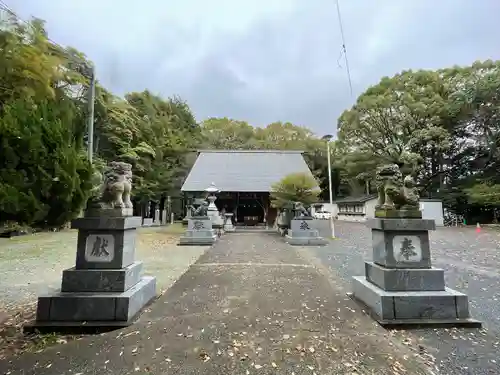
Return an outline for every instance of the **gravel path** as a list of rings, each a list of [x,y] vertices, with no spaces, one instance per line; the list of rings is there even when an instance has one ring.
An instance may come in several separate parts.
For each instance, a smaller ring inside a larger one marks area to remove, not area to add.
[[[62,232],[42,233],[18,237],[10,239],[0,239],[0,306],[5,310],[12,312],[28,304],[33,304],[39,294],[43,294],[59,288],[63,269],[74,266],[76,251],[76,243],[77,231],[70,230]],[[144,262],[144,273],[157,276],[157,289],[159,293],[170,287],[207,248],[198,246],[194,247],[185,246],[181,247],[176,246],[178,239],[177,228],[159,227],[139,228],[137,244],[136,259]]]
[[[500,351],[500,232],[493,230],[482,230],[480,234],[475,232],[475,228],[441,228],[431,233],[431,246],[433,266],[445,269],[446,285],[469,295],[472,316],[485,324],[483,330],[465,329],[431,329],[411,331],[396,332],[392,334],[402,336],[408,345],[423,345],[436,360],[437,369],[443,374],[500,374],[500,359],[498,355]],[[350,277],[364,274],[364,261],[372,258],[370,229],[363,224],[358,223],[336,222],[336,234],[340,239],[332,240],[329,246],[307,250],[317,258],[319,267],[323,267],[326,273],[339,275],[346,291],[350,291]],[[317,226],[323,236],[328,237],[330,224],[326,221],[318,221]]]

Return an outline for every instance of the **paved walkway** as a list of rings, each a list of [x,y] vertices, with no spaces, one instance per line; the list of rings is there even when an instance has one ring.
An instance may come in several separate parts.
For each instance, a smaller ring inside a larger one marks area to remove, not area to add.
[[[280,236],[269,234],[231,234],[225,236],[211,248],[149,309],[142,315],[138,323],[126,329],[87,338],[50,348],[40,353],[26,354],[10,363],[0,361],[0,374],[74,375],[179,374],[318,374],[425,374],[426,369],[404,345],[400,345],[361,311],[332,281],[321,274],[293,248],[285,244]]]

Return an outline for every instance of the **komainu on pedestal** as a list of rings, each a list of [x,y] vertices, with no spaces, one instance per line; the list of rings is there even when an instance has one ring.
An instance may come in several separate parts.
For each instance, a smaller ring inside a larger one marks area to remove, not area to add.
[[[328,241],[319,236],[319,231],[313,227],[313,219],[310,213],[301,202],[294,202],[294,208],[295,216],[291,221],[290,229],[288,231],[285,237],[287,243],[291,245],[304,246],[321,246],[326,245]]]
[[[190,206],[191,214],[188,220],[188,226],[186,232],[180,239],[178,245],[183,246],[209,246],[215,243],[217,236],[215,231],[212,226],[212,219],[207,215],[209,203],[204,200],[200,200],[197,208]]]
[[[130,325],[145,305],[156,297],[156,281],[154,277],[141,276],[143,263],[135,260],[135,251],[137,228],[141,226],[141,217],[133,217],[133,207],[130,197],[132,186],[132,173],[130,164],[118,162],[111,162],[105,172],[103,180],[96,175],[96,185],[83,217],[72,221],[72,228],[78,229],[77,250],[75,267],[63,271],[61,290],[53,294],[39,297],[35,324],[31,328],[51,328],[55,329],[67,327],[117,327]]]
[[[365,276],[353,276],[353,289],[351,296],[369,310],[371,314],[382,326],[427,326],[431,325],[480,327],[481,323],[471,318],[469,312],[469,304],[467,295],[446,287],[444,279],[444,270],[432,267],[429,237],[429,230],[435,230],[435,221],[422,219],[422,213],[419,208],[419,194],[412,178],[408,175],[403,179],[399,167],[395,165],[385,165],[377,169],[376,177],[378,194],[378,203],[376,207],[375,218],[367,222],[372,232],[373,262],[365,262]]]

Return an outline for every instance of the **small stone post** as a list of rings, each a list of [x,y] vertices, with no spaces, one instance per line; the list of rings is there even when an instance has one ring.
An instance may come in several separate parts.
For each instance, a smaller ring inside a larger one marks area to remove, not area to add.
[[[72,228],[78,229],[76,261],[75,267],[63,271],[61,290],[53,294],[38,297],[38,302],[35,328],[46,327],[117,327],[130,325],[145,305],[156,297],[156,278],[142,275],[143,263],[135,260],[136,229],[141,226],[141,217],[134,217],[132,203],[130,199],[132,177],[131,164],[111,161],[106,171],[100,192],[90,200],[83,217],[72,221]]]
[[[470,318],[467,295],[446,287],[444,277],[444,270],[432,267],[429,234],[429,230],[435,230],[435,220],[424,220],[419,209],[419,195],[412,179],[408,176],[403,180],[398,165],[386,165],[377,169],[377,178],[379,199],[374,218],[367,222],[372,232],[373,262],[365,262],[365,276],[353,276],[353,292],[351,296],[369,309],[371,315],[383,326],[440,325],[464,325],[480,327],[481,323]]]

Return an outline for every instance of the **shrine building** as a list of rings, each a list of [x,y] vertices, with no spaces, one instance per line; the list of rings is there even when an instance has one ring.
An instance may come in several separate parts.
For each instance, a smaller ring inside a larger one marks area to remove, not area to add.
[[[234,216],[235,225],[273,225],[277,215],[277,210],[270,205],[270,192],[273,184],[278,182],[286,176],[293,173],[306,173],[313,176],[303,157],[303,151],[271,150],[200,150],[194,164],[181,189],[184,195],[185,201],[188,205],[195,198],[205,196],[205,191],[213,182],[220,191],[215,202],[220,212],[232,212]]]

